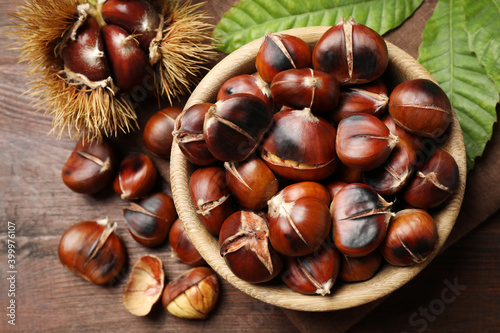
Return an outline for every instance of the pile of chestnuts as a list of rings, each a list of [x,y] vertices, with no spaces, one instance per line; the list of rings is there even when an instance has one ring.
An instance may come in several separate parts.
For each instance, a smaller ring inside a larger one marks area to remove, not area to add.
[[[133,267],[122,293],[124,306],[134,316],[145,316],[150,312],[154,304],[161,300],[166,311],[176,316],[186,318],[205,318],[215,306],[219,292],[219,281],[214,271],[207,267],[203,267],[206,263],[191,242],[178,218],[172,197],[158,190],[158,171],[153,161],[148,155],[141,153],[128,156],[120,161],[114,145],[108,140],[90,143],[81,139],[76,145],[62,170],[62,181],[73,191],[84,194],[92,194],[111,188],[125,200],[129,200],[129,205],[123,208],[123,216],[132,238],[140,244],[149,248],[159,246],[168,240],[172,252],[172,256],[187,264],[195,267],[174,279],[165,286],[165,275],[161,259],[151,255],[143,255]],[[66,268],[93,283],[103,285],[112,283],[122,275],[127,259],[125,244],[115,231],[118,224],[107,219],[96,221],[84,221],[71,225],[61,237],[58,253],[61,262]],[[160,111],[150,118],[144,131],[144,142],[150,153],[165,157],[170,148],[173,139],[172,132],[175,117],[182,110],[172,107]]]
[[[182,112],[176,119],[173,135],[186,159],[197,166],[189,178],[190,195],[197,214],[207,230],[219,240],[220,252],[231,271],[242,280],[255,283],[267,282],[278,277],[293,290],[306,294],[328,295],[337,279],[347,282],[368,280],[375,274],[384,260],[395,267],[423,263],[434,251],[438,238],[436,222],[428,211],[446,201],[457,187],[459,176],[458,164],[449,153],[439,148],[438,143],[445,141],[452,116],[450,101],[442,89],[432,81],[421,79],[405,81],[393,88],[388,86],[383,75],[390,61],[387,46],[381,35],[349,18],[328,29],[312,49],[306,42],[292,35],[272,33],[266,35],[256,57],[256,73],[234,76],[221,86],[216,101],[193,105]]]

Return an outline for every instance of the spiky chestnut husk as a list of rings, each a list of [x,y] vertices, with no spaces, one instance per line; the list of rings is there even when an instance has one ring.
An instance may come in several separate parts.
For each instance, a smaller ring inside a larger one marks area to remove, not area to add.
[[[60,137],[66,130],[71,138],[75,139],[83,134],[86,140],[90,141],[129,132],[138,127],[137,118],[134,108],[135,102],[132,93],[125,93],[117,88],[111,78],[96,82],[88,82],[73,73],[64,70],[64,65],[61,55],[62,44],[81,16],[76,7],[83,1],[73,0],[35,0],[28,2],[19,2],[15,0],[18,9],[11,14],[14,20],[13,32],[21,40],[16,44],[21,53],[20,60],[28,62],[29,68],[28,74],[32,85],[28,92],[38,108],[53,116],[53,132],[58,131]],[[199,9],[203,4],[191,4],[191,0],[181,4],[172,0],[150,2],[162,16],[163,29],[150,46],[150,61],[153,66],[151,86],[143,87],[154,92],[159,97],[166,97],[169,101],[189,92],[192,85],[196,83],[198,74],[205,69],[204,64],[213,59],[215,55],[209,36],[212,26],[204,21],[209,17]]]

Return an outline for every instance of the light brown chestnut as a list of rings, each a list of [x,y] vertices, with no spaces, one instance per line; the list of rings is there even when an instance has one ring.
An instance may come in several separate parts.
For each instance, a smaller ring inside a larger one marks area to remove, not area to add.
[[[232,197],[226,182],[225,169],[215,166],[196,169],[192,174],[189,181],[190,194],[197,213],[200,219],[210,233],[217,236],[225,219],[236,210]]]
[[[173,135],[172,133],[174,129],[176,117],[181,113],[182,109],[178,107],[168,107],[155,113],[147,122],[144,128],[143,135],[143,142],[147,149],[152,153],[163,158],[169,158],[170,156],[173,139]]]
[[[125,307],[132,315],[139,316],[145,316],[150,313],[153,306],[160,298],[162,294],[164,286],[164,276],[163,265],[161,261],[158,257],[151,255],[145,255],[138,260],[133,267],[128,280],[122,292],[122,301]]]
[[[227,218],[222,227],[220,232],[219,241],[220,253],[231,270],[237,277],[245,281],[253,283],[260,283],[269,281],[276,277],[281,271],[283,267],[283,261],[281,257],[271,246],[269,239],[268,221],[264,214],[244,210],[236,212]]]
[[[342,17],[340,22],[326,31],[317,43],[313,51],[312,57],[313,69],[332,74],[336,76],[341,85],[346,84],[359,84],[369,82],[375,80],[383,74],[388,64],[389,59],[388,54],[388,50],[384,40],[377,32],[366,26],[358,23],[351,16],[347,22]]]
[[[206,263],[203,258],[194,246],[188,236],[184,228],[180,219],[177,219],[173,224],[170,230],[169,235],[169,243],[172,250],[172,255],[188,265],[197,266],[205,265]]]
[[[112,182],[118,166],[117,156],[111,143],[106,138],[99,142],[95,142],[91,144],[82,138],[77,143],[73,151],[64,165],[61,173],[62,179],[66,186],[76,193],[91,194],[98,192],[103,189]]]
[[[95,221],[85,221],[79,222],[73,225],[65,231],[61,238],[58,249],[58,255],[61,262],[66,268],[90,282],[97,284],[107,284],[114,280],[120,273],[126,262],[126,253],[125,248],[119,237],[115,232],[116,228],[116,222],[111,222],[108,218]]]
[[[137,242],[148,247],[154,247],[163,243],[167,236],[172,225],[176,219],[177,215],[173,200],[170,196],[164,193],[158,192],[146,197],[137,203],[133,202],[123,210],[124,214],[124,219],[128,226],[130,233]]]
[[[261,153],[261,157],[268,165],[275,174],[288,179],[298,181],[304,181],[308,180],[315,181],[323,180],[333,173],[338,164],[338,160],[335,145],[337,132],[333,126],[322,118],[314,116],[309,108],[301,110],[282,110],[274,115],[274,124],[263,143]]]
[[[397,213],[392,219],[390,223],[386,238],[379,248],[385,259],[391,264],[397,266],[405,266],[422,263],[430,256],[436,246],[438,235],[436,224],[434,220],[430,214],[424,210],[418,209],[406,209]]]
[[[149,157],[145,154],[139,153],[140,154],[133,155],[126,158],[121,162],[117,176],[116,176],[113,184],[113,188],[116,193],[120,194],[122,199],[128,199],[133,200],[141,198],[149,194],[156,184],[157,176],[157,168]]]
[[[238,163],[232,163],[226,162],[224,166],[226,170],[226,183],[240,205],[245,208],[253,210],[258,210],[264,208],[271,197],[277,193],[278,189],[278,180],[266,164],[258,156]]]
[[[216,305],[219,295],[219,281],[214,271],[207,267],[195,267],[183,273],[167,284],[162,296],[162,304],[166,311],[177,317],[189,319],[205,319]]]
[[[285,257],[286,266],[282,274],[282,279],[285,284],[293,290],[305,294],[318,294],[324,296],[330,293],[331,288],[335,284],[339,270],[340,264],[340,256],[338,250],[333,246],[324,245],[313,253],[302,257]]]
[[[263,43],[259,49],[256,58],[256,68],[262,79],[270,85],[274,76],[278,73],[285,70],[295,68],[295,69],[308,67],[311,63],[311,50],[307,43],[301,39],[291,35],[267,32],[265,36]]]
[[[348,256],[357,257],[364,256],[375,250],[381,243],[384,239],[387,230],[387,226],[392,215],[390,209],[393,204],[387,202],[371,188],[365,184],[353,183],[342,188],[334,197],[330,208],[333,220],[333,238],[338,250]]]

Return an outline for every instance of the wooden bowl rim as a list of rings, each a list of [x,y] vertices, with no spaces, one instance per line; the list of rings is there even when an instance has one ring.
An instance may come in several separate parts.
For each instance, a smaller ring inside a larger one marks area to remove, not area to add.
[[[465,148],[462,133],[455,113],[453,111],[453,121],[447,133],[449,138],[441,147],[449,152],[455,159],[459,167],[459,184],[455,193],[438,211],[432,213],[437,223],[439,239],[435,250],[427,261],[419,265],[407,267],[394,267],[386,263],[372,279],[363,282],[351,283],[337,283],[333,286],[331,294],[325,296],[315,295],[304,295],[293,291],[285,285],[274,282],[259,284],[248,283],[235,276],[230,270],[219,253],[218,240],[207,231],[196,214],[189,192],[189,177],[195,167],[185,159],[176,142],[173,143],[170,164],[171,187],[175,204],[180,218],[190,239],[206,261],[217,273],[231,284],[245,293],[261,301],[284,308],[303,311],[327,311],[344,309],[362,305],[385,296],[407,283],[429,264],[442,247],[453,227],[459,213],[465,191],[466,173],[466,163]],[[195,104],[206,102],[214,102],[219,87],[228,79],[238,74],[255,72],[255,57],[264,37],[262,37],[242,47],[230,54],[215,66],[202,80],[195,89],[186,104],[184,110]],[[393,84],[415,78],[426,78],[436,82],[432,76],[413,57],[389,42],[386,42],[390,58],[388,70]],[[312,47],[329,27],[307,27],[287,30],[282,32],[302,38]]]

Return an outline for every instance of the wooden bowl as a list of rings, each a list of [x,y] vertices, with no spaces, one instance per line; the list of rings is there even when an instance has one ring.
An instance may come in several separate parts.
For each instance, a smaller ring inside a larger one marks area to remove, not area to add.
[[[465,149],[461,130],[455,113],[448,134],[449,138],[441,147],[451,153],[458,163],[460,175],[459,186],[451,198],[433,214],[437,223],[439,238],[437,246],[433,254],[425,263],[409,267],[395,267],[385,263],[372,279],[364,282],[352,283],[343,283],[339,281],[333,286],[331,294],[326,296],[304,295],[291,290],[284,284],[279,282],[260,284],[251,284],[236,277],[227,266],[219,253],[218,240],[207,231],[197,216],[189,191],[189,176],[195,168],[187,161],[175,142],[172,148],[170,171],[172,192],[178,213],[190,238],[207,263],[221,276],[238,289],[259,300],[284,308],[306,311],[326,311],[343,309],[358,306],[378,299],[398,289],[418,274],[440,250],[453,227],[459,212],[464,194],[466,175],[466,164]],[[215,102],[218,89],[227,79],[240,74],[250,74],[255,72],[255,59],[263,37],[244,46],[230,54],[214,67],[198,85],[185,105],[185,109],[202,102]],[[432,77],[416,60],[394,45],[387,42],[390,58],[387,83],[390,89],[402,81],[419,78],[426,78],[435,81]],[[289,30],[283,32],[302,38],[312,47],[329,27],[308,27]]]

